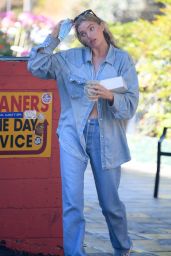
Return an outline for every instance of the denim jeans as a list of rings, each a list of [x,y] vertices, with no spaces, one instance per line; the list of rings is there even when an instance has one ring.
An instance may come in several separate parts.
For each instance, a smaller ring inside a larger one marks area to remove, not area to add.
[[[98,119],[89,119],[84,130],[84,135],[86,143],[86,152],[89,157],[95,182],[97,192],[100,206],[108,227],[111,242],[117,256],[122,255],[123,252],[127,252],[131,246],[131,242],[128,236],[127,229],[127,224],[125,208],[124,204],[119,200],[118,189],[120,181],[121,171],[120,167],[109,170],[103,170],[101,165],[100,152],[100,135]],[[85,223],[83,211],[84,205],[84,197],[83,193],[84,187],[84,173],[87,166],[87,163],[81,161],[68,153],[60,146],[61,172],[62,182],[63,212],[63,226],[64,248],[65,256],[85,256],[86,254],[83,247],[85,228]]]

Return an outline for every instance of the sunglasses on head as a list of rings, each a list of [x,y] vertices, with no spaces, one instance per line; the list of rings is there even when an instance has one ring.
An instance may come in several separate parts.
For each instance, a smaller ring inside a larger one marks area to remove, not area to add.
[[[96,14],[90,9],[89,9],[85,11],[80,14],[74,18],[73,22],[75,23],[81,16],[86,16],[87,14],[91,14],[98,18]]]

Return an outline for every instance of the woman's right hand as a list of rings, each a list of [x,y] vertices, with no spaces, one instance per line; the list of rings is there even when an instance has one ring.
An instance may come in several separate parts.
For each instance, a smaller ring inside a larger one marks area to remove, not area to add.
[[[57,38],[59,34],[61,23],[64,21],[62,20],[55,25],[57,26],[54,26],[54,27],[51,34],[53,37]]]
[[[61,42],[69,33],[73,25],[73,20],[69,19],[64,19],[66,20],[61,20],[54,28],[52,32],[52,36],[54,37],[58,37]]]

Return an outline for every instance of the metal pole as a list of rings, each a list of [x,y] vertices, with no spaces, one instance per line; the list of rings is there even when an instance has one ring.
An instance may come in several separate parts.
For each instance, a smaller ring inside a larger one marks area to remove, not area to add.
[[[11,11],[12,1],[10,0],[6,0],[6,12],[7,12]]]
[[[157,198],[158,196],[159,185],[160,179],[160,165],[161,151],[161,142],[158,142],[158,146],[157,157],[157,169],[155,181],[154,196],[154,198]]]
[[[23,0],[23,12],[31,12],[32,8],[32,0]]]

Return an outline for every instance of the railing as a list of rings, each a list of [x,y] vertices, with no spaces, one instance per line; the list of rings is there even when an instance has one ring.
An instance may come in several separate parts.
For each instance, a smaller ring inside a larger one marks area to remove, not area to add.
[[[166,138],[167,130],[170,129],[171,129],[171,126],[170,128],[168,127],[164,127],[163,132],[158,142],[157,158],[157,168],[155,180],[154,195],[155,198],[159,197],[158,196],[158,192],[160,179],[160,170],[161,160],[161,156],[171,156],[171,152],[162,151],[162,148],[161,148],[163,140]]]

